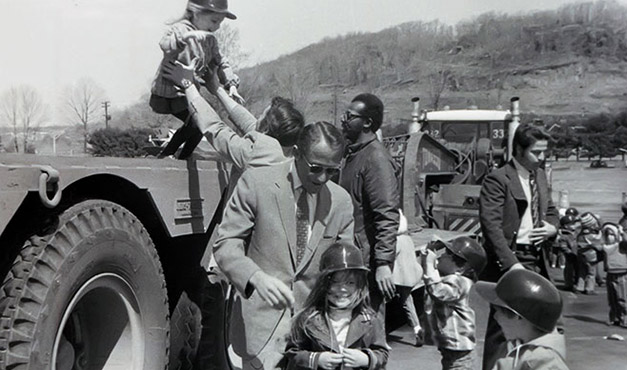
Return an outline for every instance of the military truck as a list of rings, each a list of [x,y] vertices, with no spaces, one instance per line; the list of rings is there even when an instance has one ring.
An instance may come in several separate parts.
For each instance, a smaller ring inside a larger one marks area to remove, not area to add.
[[[0,368],[17,370],[36,369],[69,370],[73,369],[136,370],[207,368],[224,368],[230,364],[216,353],[226,353],[220,325],[209,325],[222,320],[210,315],[220,315],[224,295],[222,285],[209,280],[200,262],[220,216],[227,171],[216,158],[200,161],[75,157],[51,157],[28,155],[0,154],[0,325]],[[384,139],[385,144],[403,169],[402,184],[402,205],[411,224],[426,227],[412,235],[417,245],[425,244],[435,235],[445,238],[449,232],[478,232],[478,199],[480,184],[485,174],[511,156],[511,135],[519,121],[518,101],[515,97],[509,111],[466,110],[420,111],[418,99],[414,99],[413,133]],[[200,342],[215,350],[197,354]]]
[[[203,307],[203,289],[211,289],[200,261],[217,220],[226,177],[218,161],[194,161],[77,157],[50,157],[2,153],[0,157],[0,315],[0,368],[17,370],[34,369],[69,370],[73,369],[142,370],[166,369],[169,361],[171,369],[190,368],[197,359],[195,350],[205,334],[199,331]]]

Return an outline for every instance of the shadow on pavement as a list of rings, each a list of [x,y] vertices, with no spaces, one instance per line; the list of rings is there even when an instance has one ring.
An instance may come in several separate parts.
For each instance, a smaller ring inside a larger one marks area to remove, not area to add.
[[[606,324],[606,322],[605,321],[590,317],[581,315],[564,315],[565,318],[571,318],[580,321],[594,323]]]

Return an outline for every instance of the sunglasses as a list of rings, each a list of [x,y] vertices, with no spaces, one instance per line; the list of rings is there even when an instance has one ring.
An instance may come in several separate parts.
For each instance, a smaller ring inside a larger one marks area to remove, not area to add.
[[[308,166],[309,168],[309,172],[313,174],[319,174],[323,172],[324,171],[326,171],[327,175],[333,176],[339,172],[341,167],[340,166],[336,167],[329,167],[313,164],[310,163],[304,155],[302,157],[305,162]]]
[[[346,111],[341,117],[341,122],[349,122],[357,118],[363,118],[363,119],[367,118],[367,117],[360,115],[355,114],[349,111]]]

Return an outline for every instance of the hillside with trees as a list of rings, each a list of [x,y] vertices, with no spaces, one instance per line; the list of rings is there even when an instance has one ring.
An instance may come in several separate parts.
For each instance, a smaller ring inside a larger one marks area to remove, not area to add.
[[[548,124],[578,124],[598,114],[611,115],[627,109],[627,8],[614,1],[600,1],[566,5],[556,10],[511,15],[490,13],[450,26],[437,21],[407,23],[375,33],[358,33],[325,40],[273,61],[241,70],[243,92],[254,111],[260,111],[273,95],[280,95],[293,99],[304,111],[309,121],[334,119],[356,93],[363,91],[373,92],[381,96],[386,104],[386,125],[393,126],[411,115],[410,97],[420,96],[423,109],[435,109],[447,106],[459,108],[473,105],[484,108],[507,107],[511,96],[520,96],[522,111],[530,116],[543,119]]]
[[[279,95],[293,100],[304,113],[308,122],[320,120],[336,122],[352,97],[361,92],[372,92],[382,97],[386,107],[383,129],[386,135],[404,133],[412,110],[411,97],[420,96],[422,109],[462,108],[472,106],[489,109],[508,106],[511,97],[520,96],[523,120],[541,119],[556,137],[562,156],[577,146],[606,156],[627,145],[627,7],[611,0],[575,3],[552,10],[514,14],[488,13],[449,26],[436,20],[405,23],[376,33],[355,33],[327,39],[275,60],[238,70],[242,82],[240,90],[253,114],[259,115],[275,95]],[[42,107],[36,94],[17,94],[18,91],[30,91],[28,86],[4,92],[0,116],[9,128],[2,142],[3,151],[33,151],[30,146],[39,125],[47,119],[47,107]],[[73,133],[82,138],[74,141],[83,147],[70,150],[85,152],[94,130],[106,128],[101,111],[102,92],[91,82],[82,80],[67,89],[64,103],[68,122],[74,122]],[[136,105],[112,112],[109,127],[130,130],[147,128],[153,130],[179,126],[180,122],[171,116],[154,114],[148,105],[149,95],[147,91]],[[240,48],[237,30],[226,25],[215,34],[234,67],[246,64],[247,55]],[[214,107],[220,107],[216,100],[202,91]],[[53,153],[58,133],[51,138]]]

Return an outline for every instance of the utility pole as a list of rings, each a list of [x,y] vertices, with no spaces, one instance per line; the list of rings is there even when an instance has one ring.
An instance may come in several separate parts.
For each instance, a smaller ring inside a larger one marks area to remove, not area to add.
[[[347,85],[337,82],[339,83],[327,84],[320,84],[319,87],[328,88],[332,88],[333,90],[332,94],[333,98],[333,115],[334,119],[333,121],[335,126],[337,126],[338,110],[338,99],[339,97],[338,88],[342,88],[346,86]]]
[[[110,102],[108,101],[104,101],[106,102],[102,102],[102,107],[104,108],[105,114],[104,112],[105,122],[105,126],[108,130],[109,126],[109,121],[111,118],[111,117],[108,113],[108,109],[110,105]]]

